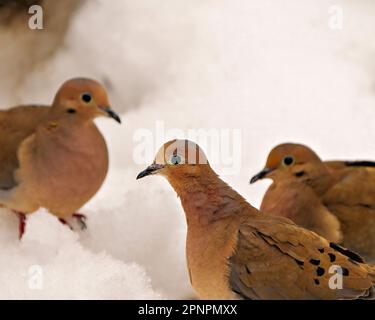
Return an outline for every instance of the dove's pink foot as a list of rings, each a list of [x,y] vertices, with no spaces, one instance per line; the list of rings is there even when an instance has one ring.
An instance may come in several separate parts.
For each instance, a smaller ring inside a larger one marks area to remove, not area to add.
[[[61,218],[57,219],[64,225],[68,226],[72,231],[73,229],[66,220],[65,220]]]
[[[72,218],[77,220],[78,223],[81,229],[82,230],[87,229],[87,225],[86,222],[87,218],[85,215],[77,213],[76,213],[72,215]],[[62,218],[59,218],[59,220],[62,224],[66,225],[72,230],[74,230],[73,226],[66,220]]]
[[[23,213],[19,212],[15,212],[17,215],[19,219],[19,240],[21,240],[25,232],[26,228],[26,215]]]
[[[85,215],[78,213],[74,213],[73,216],[73,218],[77,219],[77,221],[78,221],[80,225],[82,230],[87,229],[87,223],[86,225],[87,217]]]

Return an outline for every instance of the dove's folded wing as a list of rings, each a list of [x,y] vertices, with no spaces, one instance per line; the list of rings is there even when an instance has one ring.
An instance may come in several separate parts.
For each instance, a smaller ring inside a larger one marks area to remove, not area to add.
[[[31,106],[22,106],[6,110],[0,111],[0,189],[7,189],[12,188],[15,184],[14,176],[13,175],[18,166],[17,151],[22,141],[34,132],[38,124],[46,117],[49,108],[45,106],[39,106],[33,105]]]
[[[369,267],[363,263],[361,257],[335,244],[329,242],[312,232],[297,226],[288,220],[275,217],[266,217],[261,219],[249,220],[241,226],[239,231],[237,248],[234,255],[230,258],[231,266],[230,282],[232,289],[244,298],[253,299],[340,299],[373,298],[374,294],[373,279],[369,272]],[[335,266],[340,266],[343,273],[343,289],[331,289],[329,285]]]
[[[375,163],[369,161],[337,162],[328,162],[328,166],[337,182],[326,192],[322,198],[323,203],[340,221],[342,230],[344,234],[344,245],[359,252],[373,261],[375,254]]]
[[[334,177],[336,182],[323,197],[323,201],[328,204],[335,203],[340,203],[352,206],[362,205],[363,206],[375,206],[375,163],[367,161],[348,162],[330,161],[331,162],[326,162],[327,166]]]

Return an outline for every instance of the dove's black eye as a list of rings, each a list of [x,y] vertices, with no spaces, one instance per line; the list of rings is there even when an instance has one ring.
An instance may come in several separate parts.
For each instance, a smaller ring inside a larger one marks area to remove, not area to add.
[[[171,163],[174,165],[180,164],[181,162],[181,157],[178,155],[173,155],[171,159]]]
[[[91,102],[92,98],[91,94],[89,93],[84,93],[83,95],[82,93],[81,99],[86,103],[87,103]]]
[[[291,166],[289,165],[293,164],[294,160],[293,157],[289,156],[286,156],[283,160],[283,164],[287,166]]]

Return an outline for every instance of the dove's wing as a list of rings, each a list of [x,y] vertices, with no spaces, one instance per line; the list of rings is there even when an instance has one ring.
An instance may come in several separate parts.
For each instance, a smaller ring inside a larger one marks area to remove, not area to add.
[[[328,241],[314,233],[297,226],[287,219],[270,216],[266,216],[249,220],[240,227],[237,248],[234,255],[230,259],[231,266],[230,283],[232,289],[244,298],[253,299],[341,299],[374,298],[373,275],[369,274],[372,270],[363,261],[358,255]],[[329,285],[335,266],[341,266],[343,273],[343,289],[331,289]]]
[[[325,193],[322,199],[325,206],[339,219],[344,236],[344,245],[354,250],[359,252],[371,260],[375,260],[375,163],[368,161],[361,161],[345,162],[327,162],[332,174],[337,182]]]
[[[48,107],[44,106],[21,106],[6,110],[1,110],[0,113],[0,189],[7,189],[12,188],[15,184],[14,175],[13,177],[14,170],[18,168],[17,150],[23,140],[33,133],[38,125],[46,116],[48,112]]]

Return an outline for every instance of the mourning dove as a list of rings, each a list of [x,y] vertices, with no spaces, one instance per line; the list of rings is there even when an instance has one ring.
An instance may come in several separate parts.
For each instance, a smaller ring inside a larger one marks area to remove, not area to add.
[[[173,140],[166,143],[158,152],[153,163],[138,175],[137,179],[150,175],[159,174],[166,178],[179,196],[185,213],[188,227],[186,247],[188,266],[191,283],[200,299],[340,299],[374,298],[375,268],[364,263],[360,256],[334,243],[329,242],[315,233],[298,226],[286,218],[263,214],[248,203],[245,199],[219,178],[210,166],[205,155],[198,145],[188,140]],[[339,267],[342,283],[342,289],[331,288],[329,284],[334,276],[332,269]]]
[[[104,139],[93,121],[97,116],[108,116],[121,123],[119,116],[110,109],[106,91],[98,82],[88,79],[79,78],[66,81],[58,91],[51,107],[43,106],[19,106],[0,112],[0,204],[12,210],[18,214],[20,219],[20,239],[24,233],[25,223],[25,215],[34,212],[41,207],[46,208],[63,222],[70,225],[69,221],[73,217],[78,219],[84,228],[85,216],[76,213],[101,187],[108,170],[108,150]]]
[[[332,161],[324,162],[308,147],[298,144],[281,144],[273,149],[269,154],[265,168],[251,179],[252,184],[259,179],[268,178],[273,179],[273,184],[269,187],[262,201],[261,211],[269,214],[285,216],[293,220],[297,224],[314,231],[326,238],[333,241],[338,242],[371,260],[375,259],[375,163],[367,161]]]

